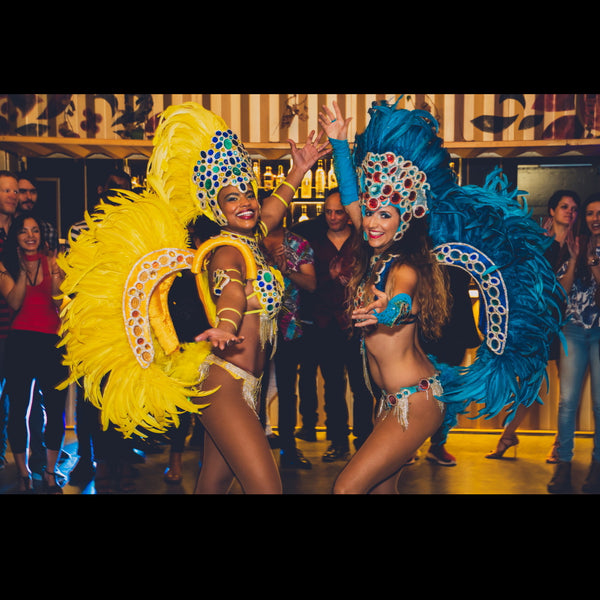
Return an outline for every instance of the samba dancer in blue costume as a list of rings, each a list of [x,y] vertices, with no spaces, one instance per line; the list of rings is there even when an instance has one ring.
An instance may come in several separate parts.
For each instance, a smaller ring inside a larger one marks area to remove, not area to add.
[[[333,112],[325,106],[319,120],[331,142],[342,200],[356,227],[362,230],[366,242],[351,285],[354,322],[364,332],[363,354],[373,382],[382,390],[373,433],[344,469],[333,486],[336,493],[396,493],[399,470],[427,438],[442,426],[447,433],[472,401],[482,405],[478,416],[492,417],[508,406],[508,421],[520,404],[528,406],[539,399],[538,391],[544,378],[551,338],[560,331],[560,303],[564,294],[543,254],[550,241],[517,198],[518,192],[508,193],[506,180],[498,170],[489,176],[485,186],[458,186],[433,115],[421,110],[408,111],[383,102],[370,109],[371,120],[351,151],[347,138],[348,123],[335,103]],[[420,348],[418,332],[435,337],[448,316],[450,300],[444,283],[442,264],[466,270],[479,286],[483,301],[481,327],[484,337],[473,364],[466,368],[438,364]]]

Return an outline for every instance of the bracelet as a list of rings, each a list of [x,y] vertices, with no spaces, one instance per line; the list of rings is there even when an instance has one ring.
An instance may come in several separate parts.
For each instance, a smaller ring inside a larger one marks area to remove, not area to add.
[[[274,191],[271,195],[277,198],[284,204],[286,208],[289,208],[289,204],[279,195],[275,192]]]
[[[220,315],[221,312],[226,311],[231,311],[235,312],[238,316],[242,317],[242,315],[240,311],[232,307],[222,307],[224,308],[220,308],[216,313],[218,315]]]
[[[217,325],[221,323],[223,321],[230,323],[234,328],[234,332],[237,332],[238,326],[233,320],[226,318],[219,317],[219,320]]]
[[[294,194],[296,193],[297,189],[291,184],[285,180],[283,180],[280,185],[286,185],[290,188],[291,188]]]
[[[378,313],[376,317],[378,322],[389,327],[395,326],[411,322],[411,316],[412,300],[410,296],[404,293],[402,293],[393,297],[388,303],[387,307],[382,312]]]

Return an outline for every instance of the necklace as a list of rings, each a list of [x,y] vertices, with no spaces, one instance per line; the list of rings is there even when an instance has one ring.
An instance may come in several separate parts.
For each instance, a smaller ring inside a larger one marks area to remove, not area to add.
[[[40,267],[41,262],[41,258],[39,259],[38,259],[34,277],[33,276],[33,281],[30,277],[30,272],[26,268],[26,274],[27,280],[30,286],[35,286]]]

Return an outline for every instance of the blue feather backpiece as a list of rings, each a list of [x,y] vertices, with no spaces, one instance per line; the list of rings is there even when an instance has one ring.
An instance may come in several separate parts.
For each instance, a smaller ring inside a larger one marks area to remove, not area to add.
[[[363,133],[356,136],[352,159],[355,167],[359,168],[367,152],[381,153],[390,151],[411,161],[424,172],[431,187],[427,200],[429,208],[429,232],[439,261],[466,269],[478,284],[484,312],[481,325],[484,341],[477,350],[475,361],[468,368],[438,364],[444,383],[443,401],[447,403],[445,425],[448,429],[454,425],[458,414],[465,411],[472,402],[480,405],[477,417],[492,418],[507,408],[507,422],[513,418],[517,407],[540,402],[539,391],[545,377],[551,342],[560,332],[565,294],[544,254],[553,240],[531,217],[522,191],[509,189],[507,179],[499,168],[492,171],[483,186],[458,186],[450,157],[437,133],[439,128],[436,119],[426,111],[400,109],[383,102],[370,108],[371,120]]]

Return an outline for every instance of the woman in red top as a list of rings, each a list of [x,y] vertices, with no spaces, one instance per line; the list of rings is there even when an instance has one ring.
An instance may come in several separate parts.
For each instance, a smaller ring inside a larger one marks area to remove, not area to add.
[[[56,347],[60,322],[59,315],[60,301],[54,299],[59,295],[63,274],[56,264],[55,256],[48,253],[41,228],[34,217],[22,215],[14,220],[0,256],[0,291],[15,314],[7,340],[5,356],[6,388],[9,400],[8,436],[19,474],[18,490],[24,492],[33,491],[31,475],[28,464],[28,434],[27,419],[32,379],[36,379],[43,395],[47,421],[45,434],[46,450],[46,469],[43,475],[44,490],[55,493],[62,493],[54,471],[64,436],[64,416],[67,390],[59,391],[55,387],[68,376],[67,368],[62,363],[62,353]]]

